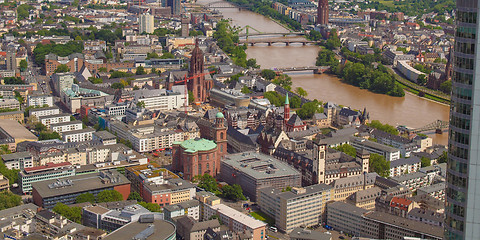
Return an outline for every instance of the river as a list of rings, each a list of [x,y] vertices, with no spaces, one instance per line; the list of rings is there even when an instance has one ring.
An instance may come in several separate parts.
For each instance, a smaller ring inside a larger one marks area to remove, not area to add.
[[[366,108],[370,115],[371,120],[376,120],[393,125],[404,125],[414,128],[422,127],[438,119],[447,121],[449,117],[449,107],[408,93],[402,98],[373,93],[341,82],[336,76],[325,74],[317,75],[310,72],[288,74],[292,77],[293,84],[292,88],[303,87],[308,93],[308,98],[317,99],[324,102],[328,101],[358,109]],[[313,66],[319,49],[318,46],[295,44],[288,46],[280,43],[271,45],[261,44],[247,47],[247,58],[255,58],[258,64],[263,68]],[[276,33],[289,31],[269,18],[249,11],[232,8],[219,8],[225,19],[231,19],[232,24],[242,27],[248,25],[262,32]],[[433,139],[434,143],[447,145],[448,133],[436,134],[432,131],[427,133]],[[198,4],[207,4],[218,0],[198,0]]]

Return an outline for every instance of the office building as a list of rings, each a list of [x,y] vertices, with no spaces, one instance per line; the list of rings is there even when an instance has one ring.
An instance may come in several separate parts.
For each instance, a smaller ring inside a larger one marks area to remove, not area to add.
[[[350,145],[351,145],[358,151],[362,149],[370,153],[373,153],[378,154],[384,157],[388,161],[394,161],[399,159],[401,154],[399,149],[392,147],[379,143],[367,140],[363,138],[355,137],[351,136],[353,137],[350,137]]]
[[[42,107],[46,105],[49,107],[53,106],[53,96],[49,95],[28,95],[27,98],[27,107]]]
[[[20,109],[20,104],[18,100],[16,99],[0,99],[0,109]]]
[[[53,179],[58,179],[58,178],[74,176],[75,174],[75,169],[71,163],[65,162],[60,163],[48,163],[42,166],[33,167],[25,168],[19,174],[19,182],[23,193],[31,192],[32,188],[32,183],[42,181]]]
[[[135,91],[134,101],[137,105],[139,102],[143,102],[145,108],[149,110],[170,110],[183,108],[187,99],[185,95],[185,85],[179,85],[177,86],[173,86],[171,91],[167,91],[166,89],[154,89],[150,90],[146,89],[138,90]]]
[[[143,198],[143,185],[146,183],[153,182],[162,183],[167,181],[170,179],[180,178],[177,175],[170,171],[165,168],[162,168],[159,164],[155,162],[151,162],[151,163],[140,165],[128,167],[125,170],[125,175],[131,182],[131,187],[132,191],[138,192]]]
[[[1,174],[0,175],[0,191],[8,190],[10,185],[9,183],[9,179],[7,178]]]
[[[288,235],[290,236],[290,240],[332,240],[332,235],[328,233],[323,233],[318,231],[314,231],[306,228],[302,228],[298,227],[300,228],[296,228]]]
[[[145,33],[152,34],[154,31],[154,16],[147,13],[148,14],[141,14],[139,17],[139,32],[142,33],[147,32]]]
[[[129,240],[133,239],[152,240],[157,240],[161,239],[168,240],[176,240],[176,226],[170,222],[154,216],[153,214],[145,214],[139,217],[138,221],[134,221],[112,232],[102,239],[105,240]]]
[[[70,114],[62,113],[61,114],[57,114],[53,115],[43,116],[38,118],[40,122],[48,128],[50,128],[50,124],[55,124],[59,123],[68,122],[71,120],[71,116]]]
[[[197,221],[199,221],[200,217],[200,202],[197,200],[191,200],[187,201],[172,205],[168,205],[163,208],[163,211],[165,220],[173,221],[174,218],[182,216],[187,216]]]
[[[37,108],[29,110],[29,116],[34,116],[38,119],[40,117],[54,115],[60,114],[60,109],[57,107],[55,106],[53,107]]]
[[[179,178],[174,178],[167,181],[161,178],[151,181],[146,181],[143,185],[143,191],[142,195],[145,202],[148,202],[158,204],[162,207],[172,204],[175,204],[192,200],[195,195],[195,186],[187,181]]]
[[[27,141],[37,141],[38,139],[36,136],[21,124],[14,120],[5,120],[0,121],[0,145],[8,145],[11,151],[16,151],[17,144]]]
[[[204,235],[209,228],[215,231],[220,231],[220,224],[218,219],[214,219],[201,222],[197,221],[191,217],[187,216],[183,216],[176,219],[177,233],[180,239],[189,240],[204,240]]]
[[[74,83],[75,76],[74,73],[56,73],[52,75],[52,80],[54,84],[55,90],[58,96],[59,95],[61,94],[59,93],[65,89],[70,89]]]
[[[14,111],[10,112],[6,112],[0,113],[0,120],[13,120],[22,123],[24,123],[25,116],[24,115],[24,111]]]
[[[450,120],[447,179],[451,179],[446,183],[446,204],[445,239],[477,239],[479,235],[480,223],[480,207],[476,203],[480,201],[480,196],[475,193],[476,186],[480,186],[480,180],[476,175],[476,167],[480,161],[480,154],[477,150],[480,144],[478,123],[480,119],[477,113],[480,109],[477,98],[473,95],[478,92],[474,88],[480,81],[477,77],[480,64],[477,60],[479,52],[476,50],[479,43],[476,32],[480,32],[480,21],[477,19],[479,0],[461,0],[457,1],[455,42],[450,115]]]
[[[8,169],[15,169],[24,170],[25,168],[29,168],[33,167],[33,160],[32,155],[28,152],[15,152],[17,153],[5,154],[0,156],[2,158],[3,162]]]
[[[92,140],[92,136],[95,131],[95,129],[94,129],[90,127],[83,129],[75,130],[64,132],[62,133],[62,137],[63,141],[68,142],[80,142]]]
[[[231,185],[238,184],[242,187],[244,194],[255,202],[261,188],[272,187],[282,189],[289,187],[301,187],[301,173],[286,163],[276,159],[271,156],[260,153],[252,152],[240,153],[227,155],[221,163],[221,179]]]
[[[257,202],[262,211],[274,219],[276,227],[280,230],[288,233],[300,226],[309,227],[320,224],[324,218],[326,203],[333,200],[334,190],[331,186],[323,184],[319,184],[301,188],[293,188],[289,191],[270,187],[259,189],[259,196]]]
[[[76,202],[76,198],[81,194],[87,193],[91,193],[96,196],[99,193],[105,190],[115,190],[121,193],[125,201],[130,193],[130,182],[126,177],[115,170],[109,170],[96,173],[92,173],[73,176],[33,183],[32,188],[33,202],[40,207],[51,209],[59,202],[66,204],[72,204]]]
[[[177,16],[179,16],[181,13],[181,7],[180,0],[167,0],[167,7],[168,5],[171,9],[171,14]]]
[[[78,130],[82,129],[83,125],[82,121],[71,121],[69,122],[64,122],[52,124],[50,124],[50,129],[53,131],[60,133],[67,132],[71,131]]]

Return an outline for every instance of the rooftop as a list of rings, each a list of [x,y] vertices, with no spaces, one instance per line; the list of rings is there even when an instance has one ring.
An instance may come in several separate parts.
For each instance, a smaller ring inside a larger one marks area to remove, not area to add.
[[[308,229],[304,229],[299,227],[292,230],[292,231],[289,235],[291,239],[313,240],[331,240],[333,235],[325,233]]]
[[[290,199],[303,198],[307,195],[309,195],[313,193],[321,193],[329,190],[333,187],[325,184],[315,184],[317,185],[313,185],[301,188],[294,188],[293,187],[291,191],[285,191],[283,192],[282,190],[271,187],[264,188],[260,189],[261,192],[278,196],[280,198],[288,200]]]
[[[76,124],[82,124],[82,121],[76,120],[76,121],[60,122],[61,123],[50,124],[51,129],[52,128],[55,127],[64,126]]]
[[[426,177],[427,175],[426,173],[420,172],[415,172],[411,173],[398,176],[393,177],[391,178],[392,180],[397,182],[400,183],[407,181],[416,179]]]
[[[301,173],[296,170],[288,164],[276,159],[271,156],[260,153],[254,152],[244,152],[241,153],[226,155],[222,163],[230,166],[256,179],[263,179],[296,175],[301,175]]]
[[[6,161],[15,160],[21,158],[30,158],[32,157],[30,153],[31,152],[15,152],[15,153],[0,155],[0,157],[4,160],[2,161]]]
[[[255,229],[266,226],[266,223],[263,222],[255,219],[252,217],[244,214],[238,211],[223,204],[219,204],[212,206],[213,209],[219,212],[224,215],[225,215],[234,220],[248,227],[248,228]]]
[[[130,184],[130,181],[123,175],[119,173],[115,170],[110,170],[97,173],[79,175],[57,179],[49,180],[38,182],[32,183],[32,188],[38,192],[43,199],[51,197],[85,192],[97,189],[117,186],[119,185]],[[57,184],[59,180],[61,184]],[[66,182],[68,184],[62,184]]]
[[[38,138],[27,129],[23,126],[17,121],[15,120],[11,120],[5,119],[0,121],[0,127],[16,140],[22,139],[36,141]]]
[[[177,142],[173,144],[180,144],[181,147],[185,149],[185,152],[188,152],[193,153],[199,151],[208,151],[216,148],[217,147],[216,143],[210,140],[205,139],[201,138],[197,138],[193,139],[189,139],[182,142]]]
[[[164,220],[156,219],[143,220],[140,217],[140,221],[132,222],[112,232],[102,239],[107,240],[126,240],[137,239],[148,240],[167,239],[171,239],[172,236],[175,235],[176,229],[175,225],[172,223]]]

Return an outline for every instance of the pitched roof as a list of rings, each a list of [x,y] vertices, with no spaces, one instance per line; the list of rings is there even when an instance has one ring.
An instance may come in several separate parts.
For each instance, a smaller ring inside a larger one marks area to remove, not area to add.
[[[295,114],[291,116],[287,123],[287,124],[292,126],[294,127],[298,126],[302,126],[305,125],[301,118],[296,114]]]

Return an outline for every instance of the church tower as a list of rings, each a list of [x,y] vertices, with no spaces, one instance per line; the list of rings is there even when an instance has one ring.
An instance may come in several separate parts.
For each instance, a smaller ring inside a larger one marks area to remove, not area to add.
[[[327,145],[320,140],[321,141],[314,141],[313,152],[313,168],[314,176],[317,179],[313,179],[312,184],[318,184],[322,183],[329,184],[328,182],[325,182],[325,175],[326,155]]]
[[[287,92],[285,100],[284,109],[284,129],[286,129],[286,127],[287,123],[290,118],[290,110],[289,101],[288,92]]]
[[[317,13],[317,24],[323,25],[327,25],[329,20],[329,9],[328,0],[319,0],[318,4]]]
[[[358,163],[362,166],[362,170],[364,173],[368,173],[369,171],[369,160],[370,156],[369,152],[363,149],[361,149],[357,151],[356,156],[356,162]]]
[[[213,135],[214,139],[213,139],[217,145],[218,149],[219,149],[218,154],[219,155],[217,159],[221,159],[226,155],[227,151],[227,133],[226,135],[227,128],[225,125],[224,121],[224,117],[223,113],[219,112],[216,115],[216,117],[215,124],[213,129],[214,133]]]
[[[192,92],[194,97],[194,104],[198,105],[206,101],[207,97],[209,96],[209,92],[213,85],[213,81],[209,80],[205,80],[204,69],[204,56],[203,52],[199,47],[199,41],[200,40],[196,39],[195,47],[192,51],[192,55],[190,61],[190,68],[188,73],[188,77],[192,79],[187,82],[188,90]]]

